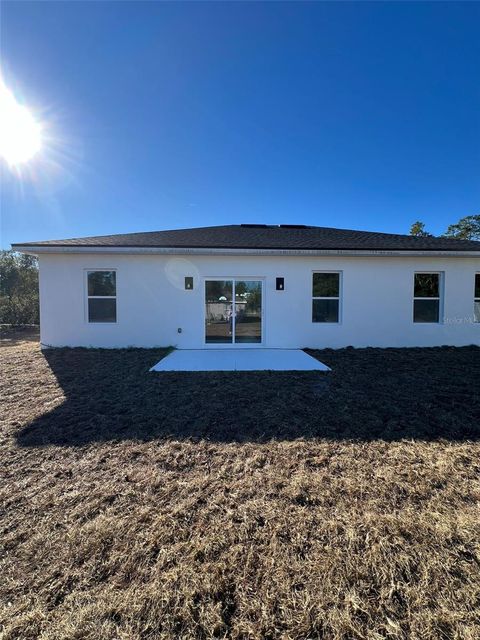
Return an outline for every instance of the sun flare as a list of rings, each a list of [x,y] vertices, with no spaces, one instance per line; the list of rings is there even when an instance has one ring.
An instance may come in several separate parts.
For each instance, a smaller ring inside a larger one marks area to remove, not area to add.
[[[35,156],[42,149],[42,127],[29,110],[18,102],[13,94],[6,86],[0,77],[0,155],[11,167],[23,164]]]

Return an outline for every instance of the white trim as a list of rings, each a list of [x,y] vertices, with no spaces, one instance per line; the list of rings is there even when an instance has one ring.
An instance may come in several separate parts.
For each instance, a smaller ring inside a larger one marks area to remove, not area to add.
[[[48,254],[54,253],[59,254],[76,253],[85,254],[133,254],[188,255],[237,256],[315,256],[390,257],[400,256],[413,257],[463,257],[467,258],[480,257],[480,251],[462,251],[454,250],[450,251],[438,250],[348,250],[334,249],[330,250],[290,249],[252,249],[194,248],[131,247],[66,246],[12,245],[12,250],[33,255]]]
[[[312,324],[317,325],[333,325],[333,326],[342,324],[343,316],[343,270],[328,270],[324,269],[320,270],[311,270],[311,308],[310,306],[311,316],[310,320]],[[339,275],[339,296],[313,296],[313,276],[317,273],[335,273]],[[330,322],[314,321],[313,318],[313,300],[338,300],[338,320]]]
[[[413,271],[413,293],[412,316],[412,323],[415,325],[440,325],[444,324],[445,279],[445,271],[429,270],[430,271],[417,270]],[[415,276],[418,274],[439,275],[438,290],[439,295],[434,297],[423,297],[415,296]],[[438,301],[438,321],[428,322],[415,322],[415,301],[425,300],[430,301],[434,300]]]
[[[117,290],[117,268],[93,268],[89,267],[83,269],[84,273],[84,321],[89,325],[114,325],[118,324],[118,313]],[[91,296],[88,292],[88,273],[97,272],[99,271],[110,272],[115,272],[115,296]],[[89,299],[115,299],[115,313],[116,321],[89,321]]]
[[[476,272],[474,275],[474,305],[473,314],[474,324],[479,324],[480,326],[480,316],[478,320],[476,320],[475,305],[478,302],[480,305],[480,297],[475,296],[476,286],[476,280],[477,276],[480,280],[480,272]]]

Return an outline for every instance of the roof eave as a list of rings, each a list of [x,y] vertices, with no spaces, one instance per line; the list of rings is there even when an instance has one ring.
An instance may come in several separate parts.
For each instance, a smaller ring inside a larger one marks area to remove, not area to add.
[[[244,255],[263,256],[323,256],[334,255],[360,257],[418,256],[465,257],[480,257],[480,250],[469,250],[409,249],[405,250],[371,249],[295,249],[265,248],[220,248],[198,247],[163,247],[101,246],[12,244],[12,250],[32,255],[51,254],[119,254],[195,255],[211,255],[234,256]]]

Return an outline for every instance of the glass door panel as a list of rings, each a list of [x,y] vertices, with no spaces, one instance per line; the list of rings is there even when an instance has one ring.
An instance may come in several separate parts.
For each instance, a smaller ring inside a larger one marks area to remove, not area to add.
[[[237,280],[235,283],[235,292],[234,327],[235,343],[262,343],[262,281],[243,281]]]
[[[233,339],[233,280],[207,280],[205,284],[205,335],[206,343],[232,343]]]

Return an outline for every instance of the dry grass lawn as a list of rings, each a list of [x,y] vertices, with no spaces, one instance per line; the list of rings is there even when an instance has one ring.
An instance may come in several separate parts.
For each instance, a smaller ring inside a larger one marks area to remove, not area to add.
[[[480,627],[480,349],[342,350],[317,353],[333,369],[333,373],[258,373],[154,374],[146,371],[162,354],[161,350],[53,350],[41,354],[37,342],[13,335],[6,340],[1,352],[0,531],[0,636],[2,640],[41,639],[131,640],[232,638],[239,639],[479,639]]]

